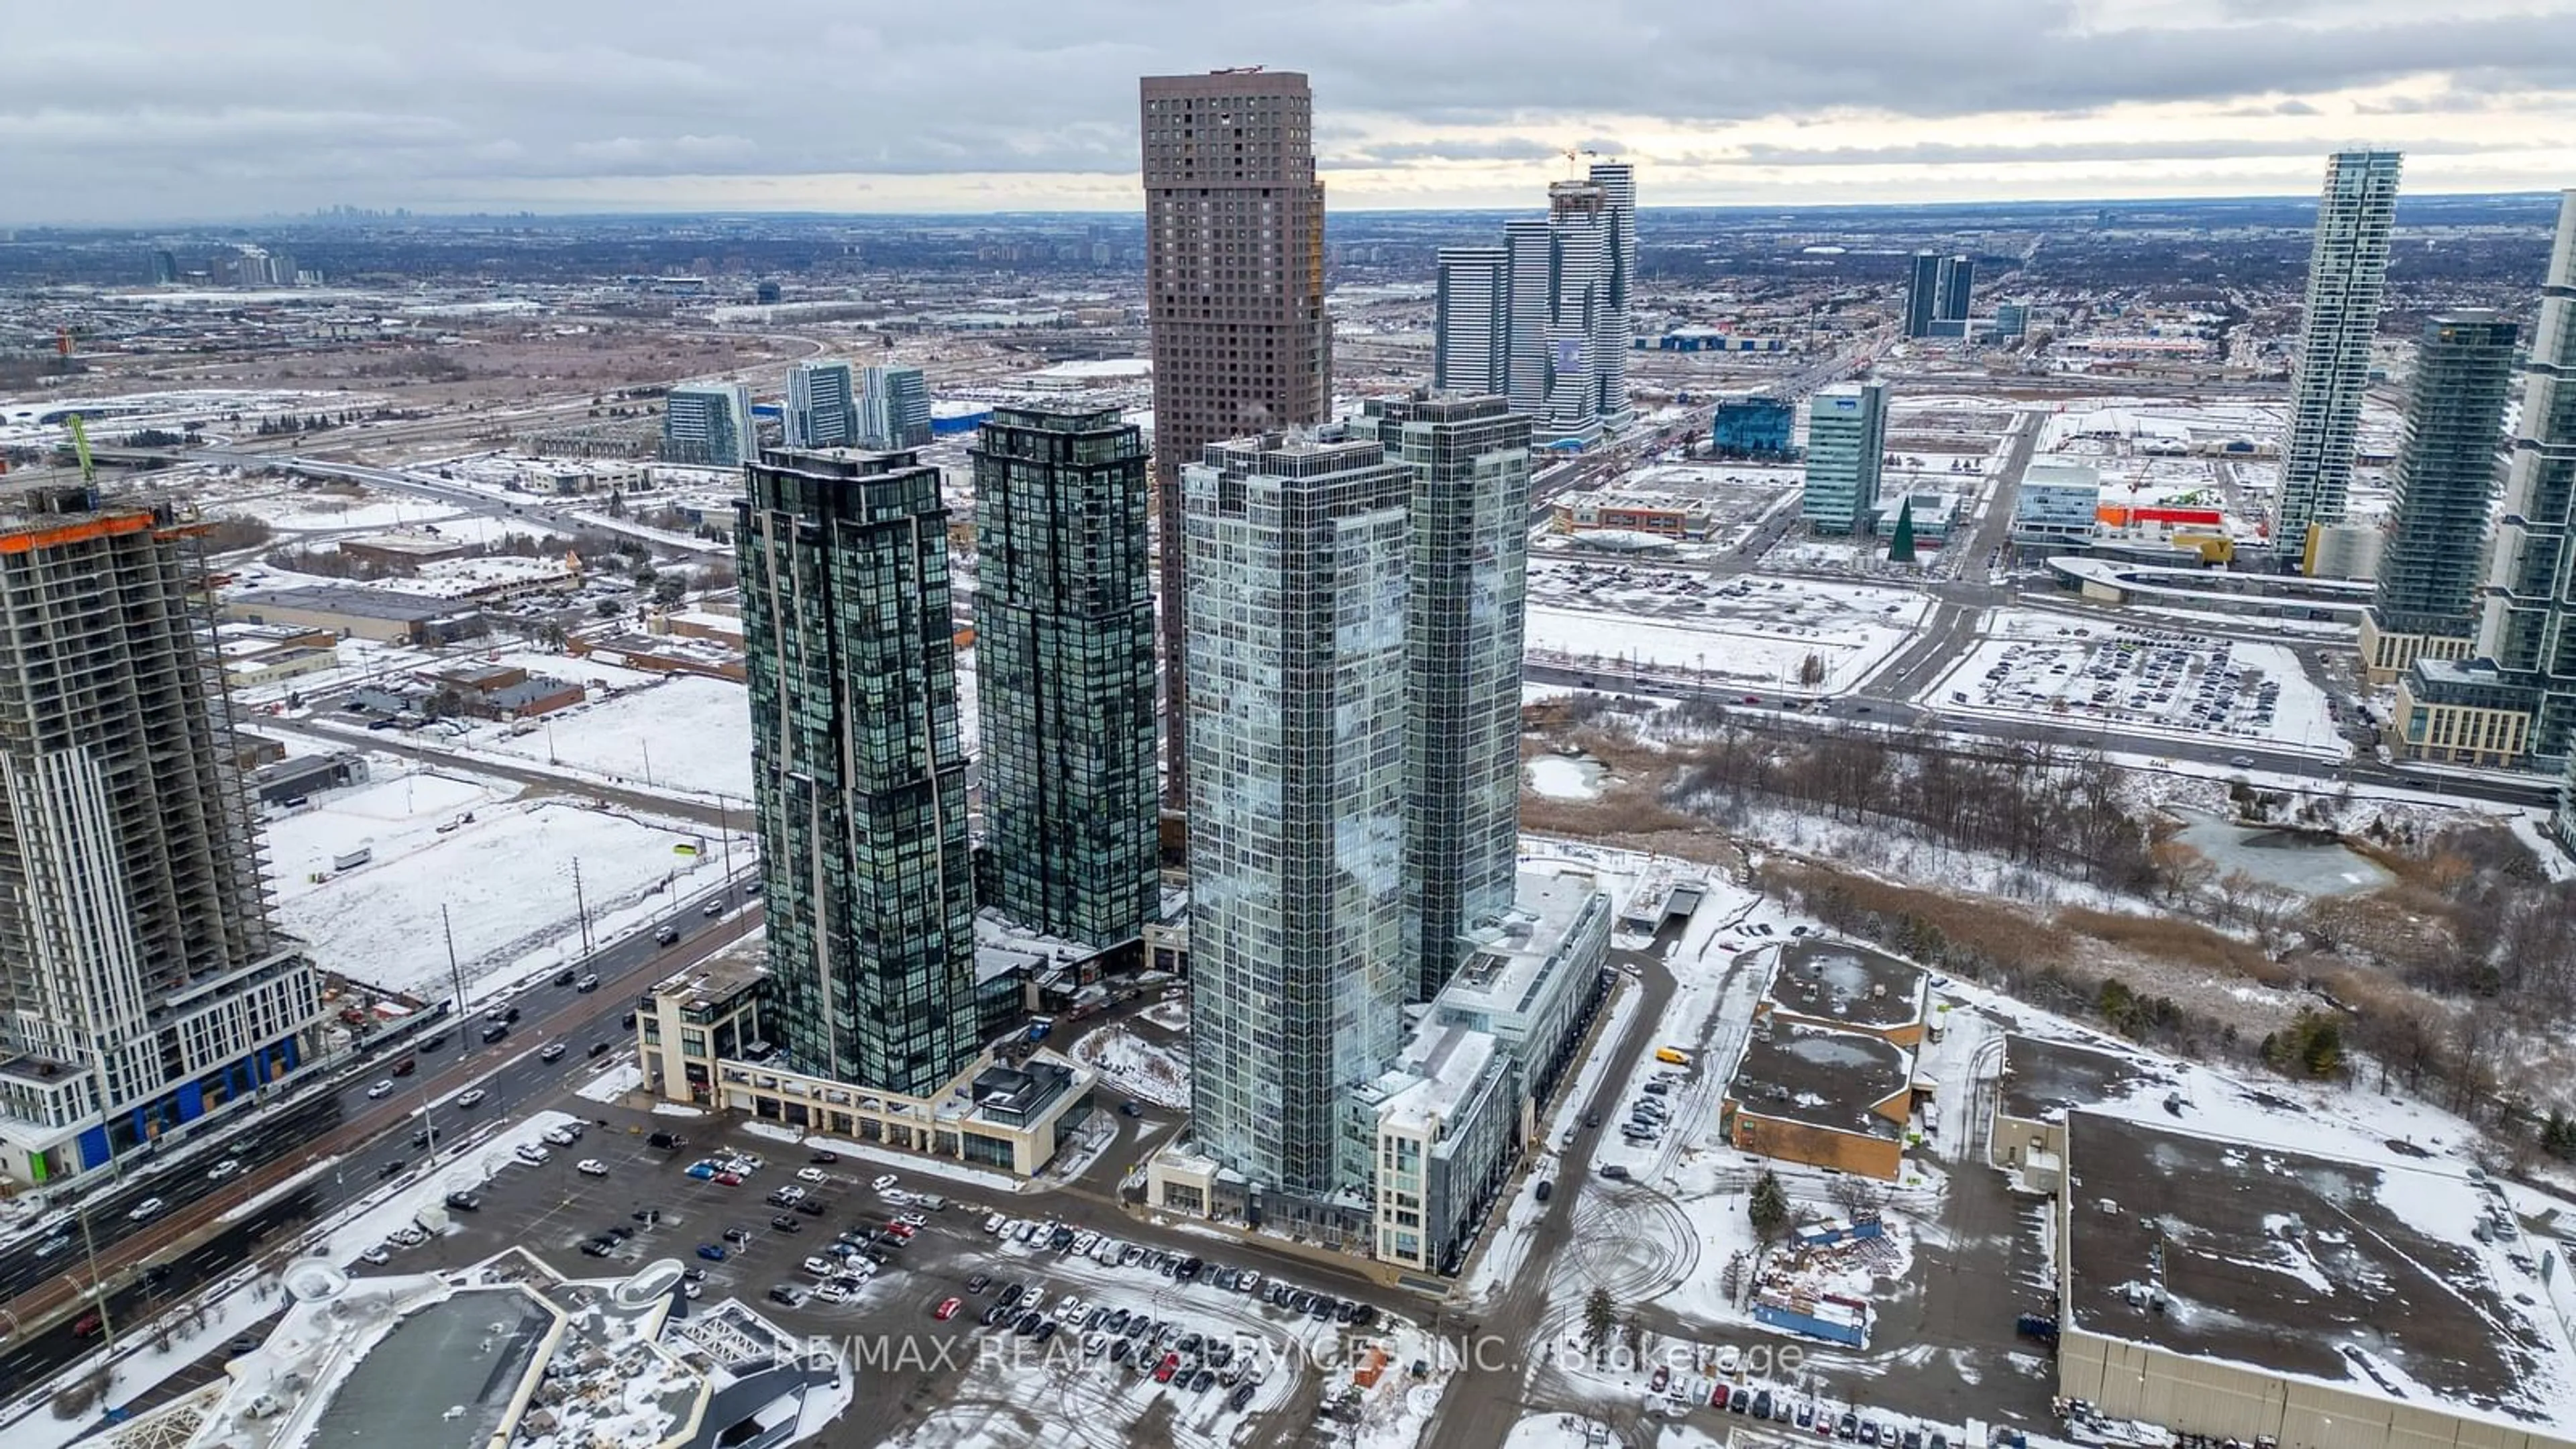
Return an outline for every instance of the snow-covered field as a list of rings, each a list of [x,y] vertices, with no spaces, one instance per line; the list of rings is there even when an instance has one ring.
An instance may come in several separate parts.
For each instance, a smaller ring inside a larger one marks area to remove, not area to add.
[[[267,824],[266,838],[276,869],[278,914],[284,926],[310,943],[320,965],[370,983],[440,997],[451,991],[446,932],[450,930],[469,996],[551,968],[564,958],[565,938],[577,941],[581,908],[587,907],[596,936],[660,892],[693,889],[692,872],[712,883],[720,873],[717,852],[680,855],[673,848],[706,832],[553,799],[520,800],[518,786],[450,772],[416,769],[383,775],[360,787],[317,794],[310,806]],[[369,862],[338,872],[331,862],[362,848],[372,853]]]
[[[1624,567],[1592,571],[1588,580],[1554,579],[1544,592],[1535,586],[1527,613],[1525,647],[1531,658],[1581,666],[1647,666],[1773,689],[1801,688],[1826,694],[1852,688],[1904,643],[1929,610],[1928,596],[1900,589],[1751,575],[1719,583],[1679,571]],[[1823,671],[1819,683],[1800,685],[1812,662]],[[1572,602],[1538,603],[1543,596]]]
[[[2023,610],[2004,610],[1988,616],[1985,637],[1921,695],[1919,701],[1943,711],[2095,722],[2182,738],[2232,737],[2339,758],[2344,754],[2326,697],[2287,647],[2193,634],[2179,629]]]
[[[686,674],[573,706],[515,726],[494,725],[477,731],[468,741],[472,746],[540,762],[550,761],[584,774],[702,796],[723,795],[747,801],[751,792],[750,732],[746,690],[730,681]],[[584,661],[555,661],[556,671],[583,678],[596,672]]]

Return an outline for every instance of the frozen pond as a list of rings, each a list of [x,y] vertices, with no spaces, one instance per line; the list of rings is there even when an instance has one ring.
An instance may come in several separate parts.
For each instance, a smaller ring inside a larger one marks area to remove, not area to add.
[[[2361,893],[2388,884],[2393,878],[2385,869],[2329,837],[2261,827],[2241,826],[2198,811],[2174,810],[2187,826],[2174,838],[2205,856],[2220,877],[2236,873],[2307,896],[2329,896]]]
[[[1601,781],[1605,772],[1599,763],[1587,757],[1572,757],[1550,754],[1533,758],[1525,768],[1530,790],[1546,798],[1565,800],[1591,800],[1599,798],[1602,792]]]

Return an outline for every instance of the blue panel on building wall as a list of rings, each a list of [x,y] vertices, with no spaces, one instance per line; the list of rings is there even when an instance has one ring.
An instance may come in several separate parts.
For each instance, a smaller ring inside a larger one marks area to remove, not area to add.
[[[134,1135],[139,1142],[149,1142],[152,1137],[148,1107],[138,1107],[133,1110],[132,1117]]]
[[[288,1070],[292,1071],[300,1066],[300,1055],[296,1039],[290,1036],[280,1045]]]
[[[180,1087],[177,1093],[177,1103],[178,1119],[183,1122],[192,1120],[204,1114],[205,1107],[203,1086],[199,1083],[192,1081]]]
[[[86,1130],[79,1136],[78,1143],[81,1165],[84,1170],[106,1165],[111,1156],[107,1134],[103,1125]]]

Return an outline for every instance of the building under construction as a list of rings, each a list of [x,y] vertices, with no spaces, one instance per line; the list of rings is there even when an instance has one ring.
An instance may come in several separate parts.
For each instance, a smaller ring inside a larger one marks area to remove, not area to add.
[[[160,509],[103,504],[88,486],[28,488],[0,502],[0,939],[0,1174],[33,1185],[104,1167],[116,1156],[210,1120],[301,1069],[311,1056],[320,1008],[312,965],[270,925],[249,794],[233,748],[197,531]]]

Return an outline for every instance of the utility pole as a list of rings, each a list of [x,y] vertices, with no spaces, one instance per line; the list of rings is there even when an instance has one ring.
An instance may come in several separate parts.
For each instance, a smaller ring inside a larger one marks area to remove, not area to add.
[[[456,1012],[460,1025],[467,1009],[468,1002],[454,943],[447,904],[442,903],[440,907],[443,932],[456,1001]]]
[[[592,943],[578,857],[572,861],[573,878],[576,894],[577,913],[582,946],[582,954],[586,959],[592,952]]]

